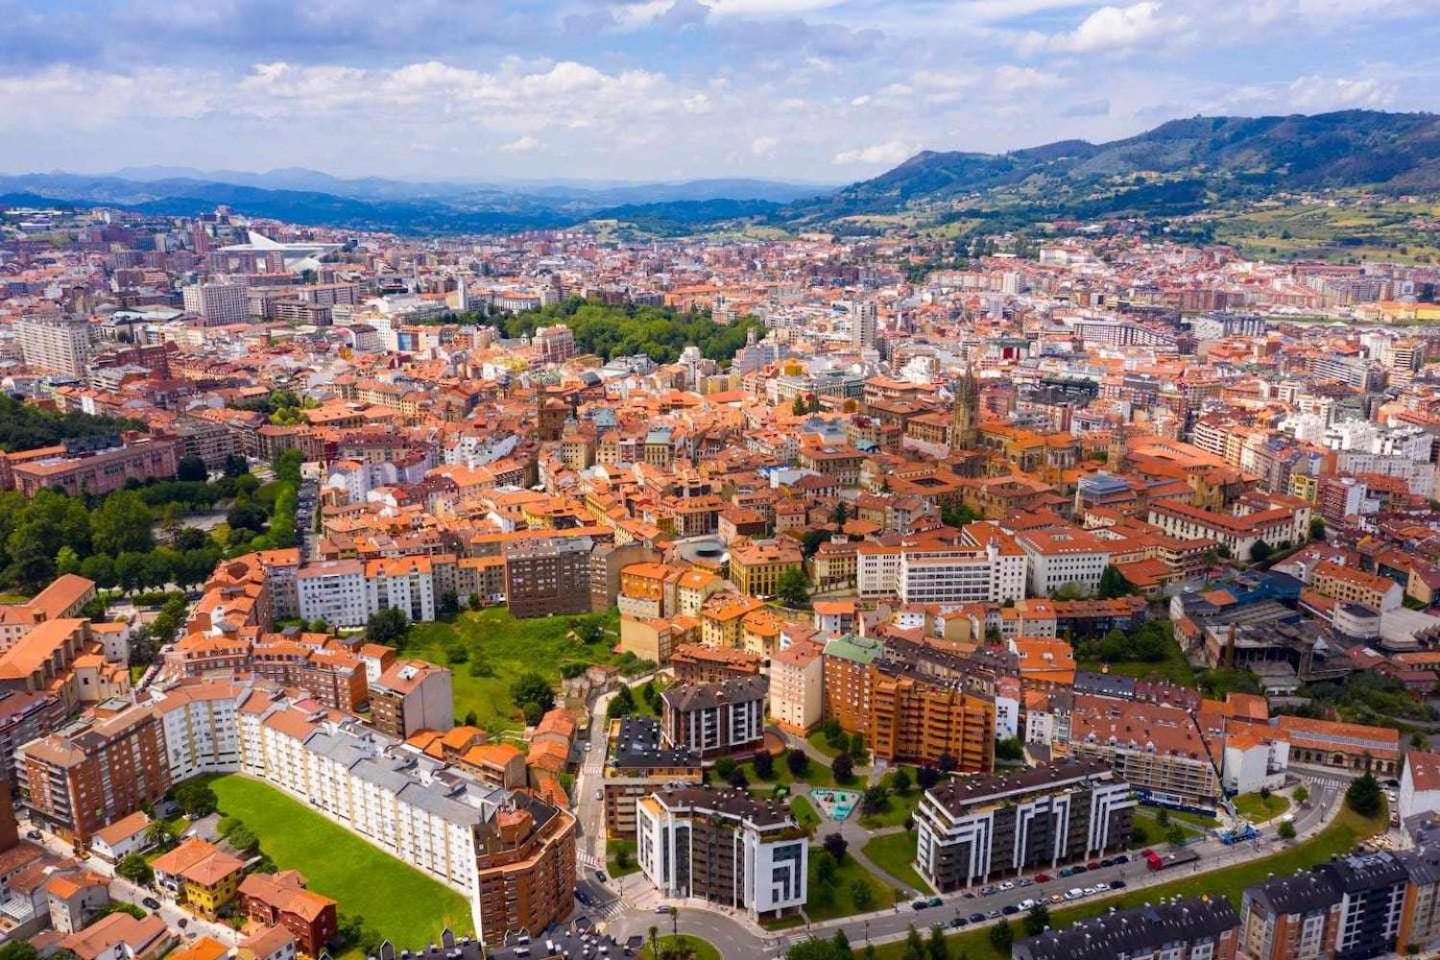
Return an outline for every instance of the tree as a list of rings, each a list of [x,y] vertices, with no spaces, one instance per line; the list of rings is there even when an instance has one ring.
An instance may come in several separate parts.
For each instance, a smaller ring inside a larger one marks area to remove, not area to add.
[[[853,952],[843,928],[839,928],[832,938],[831,942],[832,952],[835,960],[850,960],[853,956]]]
[[[940,783],[941,775],[940,771],[933,767],[927,765],[919,768],[917,772],[917,780],[918,784],[922,790],[928,790]]]
[[[1009,921],[1002,920],[991,928],[989,935],[989,939],[992,946],[999,954],[1009,956],[1014,940],[1014,933]]]
[[[1114,564],[1107,564],[1100,578],[1097,589],[1098,596],[1102,599],[1111,599],[1128,595],[1133,592],[1133,588]]]
[[[1156,816],[1156,823],[1163,828],[1170,827],[1170,819],[1168,810],[1162,807],[1159,810]]]
[[[249,465],[243,456],[236,454],[228,454],[223,465],[223,475],[228,478],[237,478],[249,473]]]
[[[1379,782],[1368,770],[1363,776],[1352,782],[1346,793],[1346,803],[1354,811],[1364,817],[1373,817],[1381,811],[1383,803],[1383,796]]]
[[[873,815],[879,813],[888,808],[889,792],[886,787],[877,784],[867,787],[863,793],[860,806],[862,813]]]
[[[133,853],[124,857],[116,868],[117,874],[134,884],[141,886],[148,886],[154,882],[154,871],[143,855],[138,853]]]
[[[1183,828],[1178,824],[1174,824],[1169,829],[1166,835],[1167,842],[1172,846],[1177,847],[1184,845],[1186,837]]]
[[[770,780],[774,778],[775,771],[774,764],[774,758],[767,751],[762,751],[754,756],[753,765],[754,770],[758,778],[765,780]]]
[[[620,689],[607,705],[607,719],[612,719],[633,714],[639,709],[635,700],[632,689],[627,685],[622,685]],[[518,703],[522,702],[512,686],[512,698]],[[553,692],[550,697],[553,703]]]
[[[1014,761],[1022,761],[1024,757],[1024,748],[1018,737],[996,740],[995,749],[995,756],[997,760]]]
[[[843,864],[846,858],[848,843],[840,832],[836,831],[825,835],[822,842],[825,851],[831,855],[838,864]]]
[[[1036,936],[1044,932],[1050,924],[1050,917],[1048,906],[1042,900],[1034,904],[1027,913],[1023,922],[1025,932],[1027,936]]]
[[[0,947],[0,960],[38,960],[38,950],[26,940],[20,939],[13,939]],[[10,399],[7,395],[5,399]]]
[[[831,514],[831,523],[835,525],[837,531],[842,530],[845,524],[848,520],[848,508],[844,500],[838,500],[836,505]]]
[[[168,847],[175,840],[175,832],[173,827],[167,822],[163,820],[154,820],[147,826],[145,836],[147,842],[163,849]]]
[[[208,470],[203,459],[194,455],[188,455],[181,458],[177,468],[176,479],[181,481],[196,482],[205,482],[208,478]]]
[[[1303,783],[1295,788],[1292,794],[1295,803],[1300,806],[1304,806],[1307,802],[1309,798],[1309,793],[1308,789]]]
[[[1278,837],[1285,840],[1293,840],[1296,836],[1296,830],[1292,821],[1288,820],[1282,822],[1277,830]]]
[[[937,925],[931,928],[931,934],[927,944],[927,955],[930,960],[949,960],[948,946],[945,940],[942,926]]]
[[[925,960],[926,954],[924,940],[914,926],[910,925],[907,932],[904,950],[902,954],[903,960]]]
[[[252,830],[242,824],[234,829],[226,838],[226,839],[234,849],[241,852],[250,850],[258,845],[258,838]]]
[[[181,783],[174,790],[174,799],[184,814],[192,819],[207,816],[218,809],[218,798],[208,784],[197,780],[192,780]]]
[[[809,606],[809,582],[799,565],[787,568],[779,577],[776,588],[776,598],[788,606],[798,608]]]
[[[891,779],[891,787],[896,794],[904,794],[910,790],[912,783],[909,771],[903,767],[899,767],[895,771]]]
[[[1325,539],[1326,523],[1323,517],[1313,516],[1309,523],[1309,536],[1312,541]]]
[[[749,784],[748,778],[742,768],[737,766],[732,770],[730,774],[726,779],[727,783],[732,787],[738,790],[745,790]]]
[[[802,778],[808,770],[810,760],[807,754],[801,749],[792,747],[787,750],[786,757],[786,764],[792,775],[796,778]]]
[[[865,912],[874,904],[874,893],[870,885],[861,878],[855,878],[851,884],[849,890],[852,902],[859,912]]]
[[[838,783],[847,783],[853,775],[854,764],[849,755],[841,753],[832,760],[831,767],[832,774]]]
[[[370,614],[367,620],[365,634],[368,642],[389,646],[397,646],[401,645],[409,629],[408,619],[403,611],[398,608],[388,607]]]
[[[1274,550],[1264,539],[1255,541],[1250,550],[1250,560],[1255,563],[1259,563],[1265,561],[1271,554]]]

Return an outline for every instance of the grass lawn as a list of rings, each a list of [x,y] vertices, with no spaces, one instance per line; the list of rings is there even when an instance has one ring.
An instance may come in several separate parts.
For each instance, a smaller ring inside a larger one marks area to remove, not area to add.
[[[617,838],[608,838],[606,842],[606,864],[608,874],[612,877],[620,877],[640,871],[635,854],[636,845],[634,841]],[[622,850],[627,859],[627,866],[623,867],[617,866]]]
[[[1384,810],[1374,818],[1364,818],[1345,808],[1328,828],[1310,840],[1282,852],[1215,871],[1178,878],[1171,882],[1098,899],[1079,906],[1051,911],[1052,928],[1062,929],[1080,920],[1095,916],[1114,907],[1123,909],[1174,896],[1225,895],[1239,909],[1242,890],[1263,881],[1271,874],[1287,875],[1322,863],[1334,855],[1350,852],[1357,843],[1385,829],[1389,820]],[[989,927],[984,927],[947,938],[953,955],[963,954],[971,960],[1007,960],[1007,955],[996,953],[989,940]],[[904,940],[878,946],[876,953],[880,960],[897,960],[904,955]]]
[[[1078,665],[1079,669],[1095,672],[1105,672],[1142,679],[1161,680],[1177,685],[1192,688],[1196,686],[1194,671],[1177,644],[1173,640],[1166,647],[1166,659],[1159,661],[1126,661],[1107,664],[1099,660],[1081,661]]]
[[[797,779],[790,771],[784,755],[774,760],[772,777],[768,779],[760,777],[755,771],[753,762],[748,761],[738,765],[739,769],[743,770],[750,784],[757,789],[761,789],[792,785]],[[811,758],[804,774],[798,780],[811,786],[826,787],[837,786],[832,773],[827,765],[818,762]]]
[[[839,754],[841,751],[829,745],[822,732],[818,731],[813,733],[807,738],[807,742],[813,747],[825,756],[833,758]]]
[[[657,944],[661,957],[665,957],[668,951],[678,947],[686,955],[693,956],[694,960],[722,960],[721,955],[716,947],[704,939],[686,934],[680,934],[678,938],[668,934],[657,936]],[[643,960],[656,960],[648,940],[639,954]]]
[[[1218,820],[1180,811],[1166,810],[1169,825],[1178,825],[1189,836],[1201,836],[1219,825]],[[1146,845],[1164,842],[1169,827],[1161,825],[1159,821],[1160,808],[1140,806],[1136,808],[1134,823],[1144,828],[1148,835]]]
[[[522,728],[523,718],[510,697],[509,689],[514,680],[526,672],[537,672],[559,687],[561,663],[620,663],[611,651],[618,629],[618,613],[562,616],[516,620],[502,607],[489,607],[478,612],[464,611],[449,622],[415,623],[401,656],[413,656],[451,667],[456,722],[473,710],[479,726],[491,732]],[[598,642],[585,644],[571,631],[598,622],[604,630]],[[451,663],[446,651],[459,645],[468,654],[465,663]]]
[[[391,856],[268,785],[235,774],[210,780],[222,813],[238,817],[259,837],[262,851],[281,869],[297,869],[307,877],[309,888],[337,900],[341,913],[364,916],[366,924],[398,946],[407,945],[413,950],[437,939],[442,928],[448,926],[458,934],[473,933],[468,902],[458,893]],[[415,904],[425,904],[425,909],[415,910]]]
[[[1291,804],[1285,796],[1271,793],[1268,798],[1263,798],[1258,792],[1235,797],[1234,802],[1239,813],[1255,823],[1264,823],[1286,812]]]
[[[28,602],[31,598],[22,594],[8,593],[0,593],[0,605],[16,605]]]
[[[817,878],[817,856],[824,850],[820,846],[811,846],[809,853],[808,885],[809,897],[804,910],[812,922],[820,922],[839,917],[851,916],[890,906],[895,900],[897,891],[882,879],[876,877],[849,856],[837,868],[832,895],[827,903],[820,903],[824,895],[818,893],[821,886]],[[854,893],[857,885],[862,885],[870,891],[868,905],[856,905]]]
[[[911,816],[925,794],[916,784],[917,771],[913,768],[906,768],[911,785],[905,793],[901,794],[893,792],[894,771],[887,772],[881,781],[881,785],[892,790],[886,801],[886,808],[874,814],[861,814],[859,822],[865,827],[874,828],[903,825],[907,817]]]
[[[802,828],[809,830],[819,826],[821,822],[821,817],[806,796],[796,795],[791,798],[790,803],[791,811]]]
[[[909,830],[878,836],[866,842],[862,852],[876,866],[883,870],[896,880],[922,892],[931,892],[931,886],[918,874],[913,865],[917,842],[915,834]]]

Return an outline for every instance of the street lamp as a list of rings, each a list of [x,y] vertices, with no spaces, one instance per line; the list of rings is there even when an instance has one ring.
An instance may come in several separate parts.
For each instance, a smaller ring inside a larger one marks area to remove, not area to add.
[[[865,939],[866,944],[869,945],[870,940],[869,929],[869,925],[870,921],[868,919],[864,921]]]

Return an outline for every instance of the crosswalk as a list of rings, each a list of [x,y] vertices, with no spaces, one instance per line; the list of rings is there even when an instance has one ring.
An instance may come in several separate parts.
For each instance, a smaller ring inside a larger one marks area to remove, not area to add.
[[[604,865],[603,861],[596,855],[583,851],[577,851],[577,861],[581,866],[593,869],[602,869]]]

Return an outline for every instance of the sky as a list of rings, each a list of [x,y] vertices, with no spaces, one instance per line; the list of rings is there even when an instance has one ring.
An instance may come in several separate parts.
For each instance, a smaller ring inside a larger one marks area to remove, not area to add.
[[[921,150],[1000,151],[1075,137],[1100,141],[1132,135],[1176,116],[1313,112],[1341,109],[1434,110],[1440,99],[1440,27],[1440,0],[995,0],[201,0],[0,0],[0,168],[7,172],[66,171],[89,173],[155,164],[256,171],[299,165],[346,177],[627,180],[757,177],[808,183],[839,183],[876,175]]]

